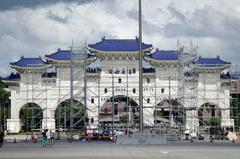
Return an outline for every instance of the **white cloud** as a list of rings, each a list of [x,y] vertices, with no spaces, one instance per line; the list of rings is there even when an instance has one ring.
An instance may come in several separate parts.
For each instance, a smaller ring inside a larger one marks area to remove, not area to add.
[[[66,3],[62,2],[54,4],[44,5],[39,5],[32,7],[7,10],[0,11],[0,58],[5,60],[0,65],[1,69],[10,71],[7,66],[10,61],[17,60],[21,55],[30,56],[36,56],[49,54],[59,48],[67,48],[71,43],[73,38],[75,45],[82,45],[85,39],[90,43],[98,42],[102,36],[117,38],[133,38],[138,35],[138,0],[108,0],[100,1],[96,0],[88,3]],[[238,54],[240,47],[238,43],[240,35],[239,27],[240,9],[239,10],[240,1],[236,0],[227,1],[223,0],[176,0],[150,0],[142,0],[143,20],[143,38],[145,42],[153,44],[155,48],[168,49],[176,49],[177,45],[177,39],[192,39],[200,48],[200,54],[210,56],[221,55],[226,59],[234,62],[238,62],[240,57]],[[234,58],[229,57],[230,54]]]

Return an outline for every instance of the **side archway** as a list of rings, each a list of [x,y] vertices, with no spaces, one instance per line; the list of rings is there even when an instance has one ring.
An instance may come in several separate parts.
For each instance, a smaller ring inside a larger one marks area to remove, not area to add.
[[[57,129],[61,129],[68,130],[70,129],[70,99],[69,99],[60,103],[57,107],[55,111],[56,127]],[[82,103],[76,100],[73,100],[73,106],[72,108],[73,112],[72,116],[73,120],[73,124],[72,126],[73,130],[85,129],[84,128],[84,120],[85,122],[84,113],[84,108]],[[85,116],[87,117],[86,113]]]
[[[19,116],[21,123],[20,123],[22,132],[23,131],[26,132],[32,131],[37,129],[41,129],[42,126],[43,112],[40,106],[35,103],[28,103],[24,105],[23,105],[20,110]]]
[[[219,106],[213,103],[206,103],[202,105],[201,105],[199,109],[198,110],[199,126],[220,126],[221,118],[221,111]]]

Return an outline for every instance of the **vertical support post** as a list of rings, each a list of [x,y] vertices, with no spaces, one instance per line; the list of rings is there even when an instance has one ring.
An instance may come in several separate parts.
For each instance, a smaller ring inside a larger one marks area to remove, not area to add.
[[[73,108],[72,110],[73,106],[73,41],[72,44],[70,51],[70,139],[72,138],[73,132],[73,117],[72,119],[73,115]]]
[[[32,82],[32,97],[31,110],[31,115],[32,113],[31,120],[31,132],[33,132],[34,124],[34,116],[33,118],[34,112],[34,107],[33,109],[34,103],[34,93],[33,95],[34,90],[34,86],[33,75],[33,71],[32,73],[32,80],[31,78]]]
[[[154,128],[156,123],[157,109],[157,79],[155,76],[155,93],[154,91],[155,95],[155,104],[154,117]]]
[[[86,138],[86,133],[85,133],[87,129],[88,123],[86,123],[86,119],[87,117],[86,113],[87,107],[87,72],[86,74],[87,68],[87,49],[86,47],[87,43],[85,39],[84,54],[84,131],[85,129],[84,134],[84,138]],[[89,122],[88,119],[87,122]]]
[[[171,78],[169,75],[169,98],[168,96],[169,100],[168,98],[169,102],[169,126],[172,127],[172,113],[171,100],[171,80],[170,82]]]
[[[60,72],[60,67],[56,67],[58,68],[58,73],[57,71],[58,74],[57,75],[59,79],[59,83],[58,92],[59,96],[58,97],[58,104],[62,104],[60,103],[61,89],[61,78],[60,80],[61,76],[60,74],[61,70]],[[57,105],[59,106],[56,108],[58,111],[58,131],[60,131],[61,121],[60,123],[60,118],[61,110],[62,110],[61,106]]]
[[[66,131],[66,127],[67,115],[67,111],[66,104],[68,104],[64,102],[63,105],[64,103],[64,128]],[[62,109],[61,108],[61,110],[62,110]]]
[[[98,71],[99,78],[98,76],[98,130],[100,127],[100,71],[96,70]]]
[[[114,70],[112,73],[112,134],[113,136],[114,128]]]
[[[47,125],[48,115],[48,105],[47,92],[48,82],[46,82],[46,88],[45,86],[46,91],[45,89],[46,95],[46,100],[45,98],[46,102],[46,109],[45,107],[46,114],[46,118],[45,116],[46,120],[45,118],[46,123],[46,127],[48,130],[48,123]],[[46,70],[46,81],[47,79],[47,68]]]
[[[140,118],[139,129],[140,133],[143,134],[143,91],[142,84],[143,86],[142,71],[142,15],[141,4],[141,0],[139,0],[139,106],[140,110],[139,114]]]
[[[127,89],[126,87],[127,94],[126,92],[127,97],[126,104],[127,108],[126,106],[127,112],[127,135],[129,135],[129,126],[130,114],[129,103],[128,98],[129,100],[128,93],[128,69],[127,67],[126,74],[127,72],[126,76],[127,80],[126,78],[127,86],[126,84]]]

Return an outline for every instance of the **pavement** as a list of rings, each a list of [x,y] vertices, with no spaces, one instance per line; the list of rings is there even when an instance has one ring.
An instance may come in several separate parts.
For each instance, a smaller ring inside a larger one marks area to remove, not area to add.
[[[0,159],[225,159],[229,158],[234,159],[239,159],[240,155],[239,153],[240,145],[239,141],[232,143],[229,141],[215,141],[212,143],[204,141],[191,142],[187,141],[171,142],[172,143],[154,145],[138,144],[139,145],[120,144],[116,144],[109,142],[91,142],[91,143],[76,141],[70,143],[64,140],[60,140],[55,143],[52,147],[42,148],[41,143],[27,143],[23,142],[15,143],[8,142],[4,144],[2,148],[0,148]]]

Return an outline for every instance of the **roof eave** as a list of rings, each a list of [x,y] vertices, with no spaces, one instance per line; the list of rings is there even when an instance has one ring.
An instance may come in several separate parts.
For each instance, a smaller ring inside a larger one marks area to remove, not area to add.
[[[99,49],[89,47],[90,52],[97,53],[95,52],[102,53],[130,53],[128,52],[134,53],[138,53],[139,51],[140,50],[134,51],[111,51],[97,50]],[[149,51],[153,48],[151,47],[141,50],[144,52]]]
[[[10,64],[10,67],[16,69],[41,69],[50,67],[52,65],[46,64],[42,66],[37,66],[27,67],[26,65],[26,67],[14,65],[12,64]]]
[[[167,63],[167,62],[171,63],[178,62],[178,60],[161,60],[148,57],[144,57],[147,61],[151,61],[160,62]]]

